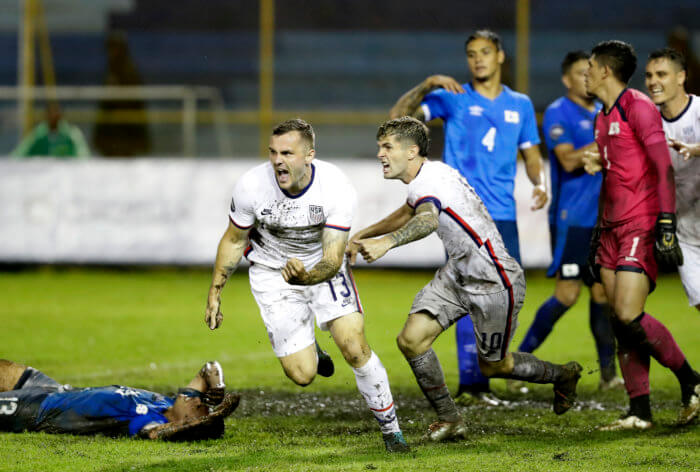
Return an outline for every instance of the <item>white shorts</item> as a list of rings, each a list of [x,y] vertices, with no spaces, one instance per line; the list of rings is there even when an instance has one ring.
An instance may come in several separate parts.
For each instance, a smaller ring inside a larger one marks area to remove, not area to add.
[[[346,315],[357,312],[363,312],[356,286],[349,267],[344,263],[338,272],[331,280],[311,286],[291,285],[286,282],[278,269],[273,270],[255,263],[249,268],[249,279],[252,292],[260,309],[261,316],[266,327],[273,350],[277,357],[284,357],[299,351],[315,343],[314,318],[320,330],[328,330],[328,322]]]
[[[678,267],[679,274],[683,285],[689,300],[689,305],[694,306],[700,304],[700,247],[679,241],[680,246],[683,254],[684,261],[683,265]]]

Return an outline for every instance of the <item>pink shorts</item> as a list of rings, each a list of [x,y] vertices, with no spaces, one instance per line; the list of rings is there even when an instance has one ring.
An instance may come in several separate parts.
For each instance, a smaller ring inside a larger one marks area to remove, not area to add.
[[[654,254],[656,215],[651,215],[637,217],[626,223],[616,226],[603,229],[600,239],[600,244],[597,254],[596,260],[602,267],[617,271],[623,270],[642,271],[648,276],[653,286],[657,277],[658,269]]]

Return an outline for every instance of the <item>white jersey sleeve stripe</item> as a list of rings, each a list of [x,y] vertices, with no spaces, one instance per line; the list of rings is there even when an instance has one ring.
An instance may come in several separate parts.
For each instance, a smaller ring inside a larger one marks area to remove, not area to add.
[[[229,215],[229,219],[233,225],[240,229],[245,230],[252,228],[255,225],[253,224],[252,224],[248,226],[240,225],[234,221],[234,219],[230,216]]]

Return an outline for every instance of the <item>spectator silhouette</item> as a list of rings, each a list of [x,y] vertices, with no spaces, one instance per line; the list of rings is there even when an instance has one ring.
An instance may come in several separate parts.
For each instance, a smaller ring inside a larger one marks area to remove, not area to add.
[[[106,99],[99,102],[98,122],[95,127],[94,136],[94,146],[103,155],[109,157],[128,157],[148,154],[151,148],[150,135],[146,118],[146,103],[142,100],[110,100]],[[129,86],[142,85],[143,81],[130,54],[126,35],[121,32],[113,32],[108,35],[105,43],[107,56],[107,72],[104,85],[113,86]],[[113,111],[128,111],[132,113],[128,123],[119,123],[105,120]]]

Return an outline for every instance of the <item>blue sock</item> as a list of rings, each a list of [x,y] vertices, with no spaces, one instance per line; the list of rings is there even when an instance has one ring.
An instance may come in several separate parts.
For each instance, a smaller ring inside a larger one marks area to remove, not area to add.
[[[478,390],[489,390],[489,379],[482,374],[479,367],[476,340],[472,321],[470,316],[465,316],[456,322],[456,333],[460,386],[468,386]]]
[[[589,304],[590,316],[590,326],[596,345],[600,367],[604,378],[607,380],[615,376],[615,339],[610,319],[607,312],[609,308],[607,304],[600,304],[590,300]]]
[[[518,349],[521,352],[531,353],[541,345],[552,330],[555,323],[569,308],[553,296],[540,306],[536,314],[535,318],[528,331],[524,339]]]

